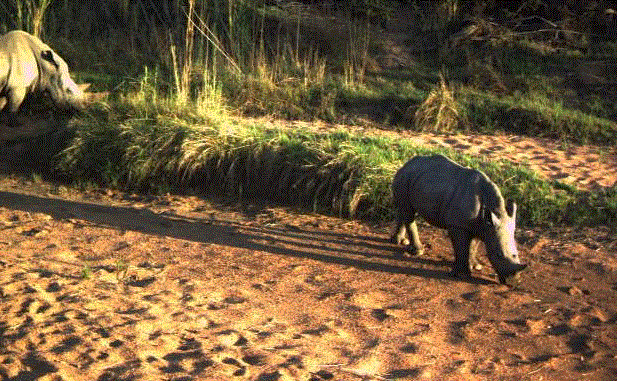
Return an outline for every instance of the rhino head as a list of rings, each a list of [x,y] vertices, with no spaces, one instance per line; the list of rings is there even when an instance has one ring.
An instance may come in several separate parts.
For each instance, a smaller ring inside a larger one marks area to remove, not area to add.
[[[527,265],[520,262],[516,243],[514,235],[516,224],[516,203],[509,201],[504,209],[502,204],[496,211],[491,211],[490,221],[486,223],[482,239],[485,244],[487,254],[492,265],[496,271],[501,283],[505,283],[512,277],[527,267]]]
[[[43,50],[40,54],[40,65],[39,70],[41,89],[47,91],[57,106],[67,109],[82,109],[84,102],[84,95],[82,91],[74,81],[70,77],[68,66],[64,60],[52,50]]]

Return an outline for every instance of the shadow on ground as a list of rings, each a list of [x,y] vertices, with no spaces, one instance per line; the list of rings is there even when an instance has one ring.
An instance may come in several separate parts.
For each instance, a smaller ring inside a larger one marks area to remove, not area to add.
[[[75,219],[87,221],[101,227],[107,227],[204,243],[261,251],[276,254],[310,259],[368,270],[405,274],[427,278],[454,280],[449,275],[450,262],[420,258],[406,258],[403,262],[395,254],[398,249],[382,238],[365,236],[354,236],[317,230],[285,229],[276,227],[243,225],[237,222],[214,219],[197,219],[166,212],[158,214],[146,209],[79,202],[4,191],[0,191],[0,203],[3,207],[35,213],[47,214],[56,219]],[[455,280],[477,284],[493,283],[487,279]]]

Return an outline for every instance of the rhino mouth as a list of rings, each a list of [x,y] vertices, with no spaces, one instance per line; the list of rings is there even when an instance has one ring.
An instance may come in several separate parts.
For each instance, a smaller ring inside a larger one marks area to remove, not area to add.
[[[504,272],[503,271],[498,274],[499,282],[502,284],[506,284],[510,285],[513,283],[517,284],[520,280],[520,273],[528,267],[528,264],[516,264],[511,267],[508,271]]]

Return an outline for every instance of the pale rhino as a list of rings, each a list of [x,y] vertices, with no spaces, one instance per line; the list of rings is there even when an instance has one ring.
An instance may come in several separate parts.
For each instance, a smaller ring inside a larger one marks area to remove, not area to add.
[[[27,94],[32,93],[48,92],[51,98],[59,108],[68,109],[79,109],[83,107],[84,96],[82,91],[70,77],[68,67],[65,61],[48,46],[38,38],[25,32],[16,30],[0,36],[0,111],[7,113],[11,122]]]

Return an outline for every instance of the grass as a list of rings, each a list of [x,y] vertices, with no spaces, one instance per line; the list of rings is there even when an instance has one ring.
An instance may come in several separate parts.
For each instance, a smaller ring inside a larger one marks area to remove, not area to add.
[[[424,77],[416,77],[411,80],[392,79],[378,75],[361,83],[345,83],[344,78],[329,73],[317,80],[303,74],[295,77],[291,76],[279,82],[250,76],[237,85],[222,82],[221,86],[225,98],[230,100],[229,105],[246,115],[269,115],[286,119],[323,120],[330,122],[355,123],[371,120],[384,124],[407,126],[420,131],[448,132],[459,131],[477,131],[485,133],[506,132],[530,136],[549,137],[577,144],[596,144],[606,146],[617,144],[617,123],[609,117],[614,113],[599,102],[588,105],[590,109],[596,109],[594,113],[567,105],[552,93],[532,89],[527,92],[515,92],[510,95],[497,95],[489,91],[483,91],[470,86],[453,84],[442,76],[435,85]]]
[[[537,93],[498,97],[489,93],[481,92],[471,88],[462,88],[459,102],[474,129],[485,132],[502,131],[526,135],[548,137],[580,144],[596,144],[609,146],[617,143],[617,124],[613,121],[588,114],[578,110],[565,107],[561,101],[552,99]]]
[[[464,128],[466,122],[459,111],[460,107],[459,103],[455,100],[454,92],[446,82],[443,74],[441,74],[439,84],[429,94],[425,101],[419,107],[416,111],[414,116],[415,124],[415,129],[419,131],[452,132]]]
[[[416,155],[445,154],[461,164],[482,170],[501,187],[504,197],[514,199],[519,205],[519,222],[524,225],[579,224],[617,224],[617,188],[601,193],[588,194],[556,182],[548,182],[523,166],[507,161],[489,162],[444,149],[426,148],[392,136],[369,136],[346,129],[317,131],[306,128],[284,128],[239,118],[223,110],[196,107],[190,104],[178,105],[171,99],[159,98],[156,103],[140,95],[121,98],[109,104],[99,103],[71,122],[67,132],[40,137],[52,151],[45,153],[46,172],[66,180],[139,192],[193,192],[198,194],[223,196],[237,200],[261,199],[280,204],[299,206],[308,210],[340,216],[374,220],[393,220],[390,187],[393,175],[408,159]],[[41,147],[41,141],[32,141],[32,146]]]
[[[92,276],[92,269],[88,265],[84,265],[82,268],[81,273],[80,275],[81,279],[86,280],[90,279]]]
[[[404,70],[384,70],[376,66],[373,58],[383,53],[380,38],[368,17],[379,9],[378,14],[387,18],[396,9],[379,2],[363,2],[337,7],[335,22],[303,6],[287,8],[256,2],[242,2],[233,7],[233,2],[197,0],[187,2],[176,2],[159,12],[163,19],[126,23],[141,19],[140,7],[115,7],[107,1],[96,5],[52,1],[48,8],[41,3],[41,15],[46,11],[51,43],[73,66],[86,70],[79,79],[96,83],[92,88],[122,92],[139,82],[133,79],[148,74],[159,77],[156,89],[179,99],[192,100],[217,92],[220,102],[244,115],[267,115],[284,119],[320,120],[357,124],[368,121],[426,131],[478,131],[489,133],[504,131],[533,136],[548,136],[575,143],[617,144],[615,99],[605,97],[606,91],[590,89],[591,94],[581,96],[579,86],[566,83],[567,75],[580,73],[603,76],[615,61],[615,49],[608,43],[588,55],[574,48],[561,51],[544,42],[522,38],[478,18],[458,39],[457,45],[444,50],[448,41],[447,34],[439,38],[441,56],[420,52],[412,65]],[[415,5],[426,25],[417,25],[418,41],[443,32],[458,13],[470,11],[469,5],[452,8],[452,2],[443,1],[433,4]],[[0,9],[0,20],[18,9],[29,9],[30,0],[19,0],[14,7]],[[84,15],[82,23],[67,22],[66,17],[72,14]],[[25,15],[22,24],[34,30],[34,19]],[[108,15],[105,21],[91,15],[95,13]],[[65,25],[62,32],[57,31],[57,25]],[[154,8],[161,4],[149,2]],[[604,66],[595,63],[600,58]]]

